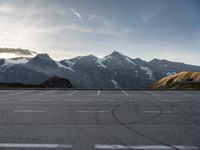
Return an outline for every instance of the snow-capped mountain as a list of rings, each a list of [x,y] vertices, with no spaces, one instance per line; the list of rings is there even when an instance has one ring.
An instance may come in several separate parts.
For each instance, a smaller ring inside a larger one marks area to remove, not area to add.
[[[50,58],[48,54],[39,54],[32,58],[0,59],[0,82],[9,82],[36,83],[42,82],[49,77],[54,76],[58,76],[63,77],[69,79],[74,87],[81,88],[145,88],[150,84],[163,77],[167,75],[179,72],[184,70],[187,71],[200,71],[200,66],[186,65],[188,64],[166,61],[168,60],[162,60],[154,59],[148,62],[140,59],[140,58],[133,59],[121,53],[114,51],[114,52],[100,59],[92,55],[76,57],[72,59],[65,59],[61,61],[55,61]]]
[[[58,66],[56,62],[50,58],[48,54],[39,54],[26,63],[26,67],[29,68],[30,68],[36,71],[43,72],[47,74],[50,74],[54,72],[54,70],[58,69]]]
[[[149,61],[149,66],[154,72],[155,78],[158,79],[159,79],[166,76],[167,75],[175,74],[182,71],[195,71],[199,72],[200,71],[200,67],[198,66],[190,65],[178,62],[173,62],[166,60],[152,59],[154,60]]]

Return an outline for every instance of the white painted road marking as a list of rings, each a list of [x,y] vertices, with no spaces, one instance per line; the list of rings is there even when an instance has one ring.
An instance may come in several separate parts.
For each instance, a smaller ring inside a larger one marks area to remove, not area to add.
[[[162,101],[165,102],[182,102],[184,100],[160,100],[162,103]]]
[[[129,94],[126,92],[122,90],[123,93],[128,96]]]
[[[155,96],[157,96],[160,95],[154,92],[148,91],[143,91],[149,94]]]
[[[131,145],[127,146],[121,145],[111,145],[99,144],[94,146],[96,147],[94,148],[99,149],[135,149],[150,150],[148,149],[155,150],[170,150],[175,148],[185,150],[199,149],[199,147],[195,146],[191,146],[177,145],[173,145],[170,147],[171,146],[159,145]]]
[[[181,102],[185,100],[174,100],[168,99],[170,100],[150,100],[150,101],[163,102]]]
[[[77,113],[109,113],[111,111],[77,111]]]
[[[144,111],[144,113],[156,114],[161,113],[174,113],[171,111]]]
[[[183,95],[188,96],[194,96],[189,94],[184,93]]]
[[[33,92],[33,90],[29,91],[22,91],[15,93],[9,94],[11,95],[15,95],[28,93]]]
[[[131,102],[136,102],[138,100],[127,100]]]
[[[62,101],[71,102],[106,102],[104,101],[113,102],[122,102],[120,101],[124,102],[122,101],[127,102],[127,101],[134,102],[144,102],[145,100],[129,100],[124,99],[120,100],[112,99],[96,100],[92,99],[88,100],[89,99],[83,100],[74,99],[70,99],[68,100],[64,100]],[[184,100],[147,100],[145,101],[149,101],[162,102],[181,102]]]
[[[46,95],[47,94],[57,92],[55,91],[49,91],[45,92],[38,95]]]
[[[95,100],[65,100],[63,101],[70,102],[86,102],[97,101]]]
[[[23,100],[21,101],[31,102],[35,102],[33,101],[38,102],[47,102],[51,100],[30,100],[26,99],[28,100]]]
[[[100,93],[100,90],[98,90],[97,95],[101,94]]]
[[[77,90],[75,91],[74,91],[68,94],[68,96],[70,96],[78,92],[78,90]]]
[[[43,110],[14,110],[14,112],[19,113],[43,113],[47,111]]]
[[[107,102],[105,101],[110,102],[116,102],[114,101],[118,102],[122,102],[120,101],[125,102],[129,102],[127,101],[134,102],[132,101],[136,102],[138,100],[116,100],[112,99],[102,100],[92,100],[94,99],[86,100],[81,100],[73,99],[75,100],[71,99],[73,100],[64,100],[62,101],[71,102]]]
[[[72,148],[72,145],[60,144],[39,144],[33,143],[35,144],[31,143],[30,144],[28,143],[0,143],[0,147],[3,148]]]
[[[181,95],[189,96],[193,96],[192,95],[185,93],[182,92],[184,91],[166,91],[170,94]]]

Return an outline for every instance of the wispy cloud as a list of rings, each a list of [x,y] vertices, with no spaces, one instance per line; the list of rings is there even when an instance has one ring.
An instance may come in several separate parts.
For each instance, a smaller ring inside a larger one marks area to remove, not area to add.
[[[27,55],[28,57],[28,55],[32,56],[38,54],[36,52],[24,49],[19,49],[21,48],[16,49],[12,48],[0,48],[0,54],[3,53],[11,53],[17,55]]]
[[[89,21],[91,21],[96,18],[96,15],[93,15],[89,17],[88,20]]]
[[[76,11],[72,8],[69,10],[76,16],[77,16],[80,21],[84,22],[84,20],[80,13]]]
[[[83,22],[83,23],[88,21],[89,22],[93,20],[98,16],[94,14],[95,15],[91,15],[87,18],[89,19],[84,19],[82,15],[77,11],[72,8],[68,9],[82,22]]]

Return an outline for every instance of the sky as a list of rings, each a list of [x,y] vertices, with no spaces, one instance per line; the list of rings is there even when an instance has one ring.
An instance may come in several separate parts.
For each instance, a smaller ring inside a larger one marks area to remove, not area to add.
[[[29,49],[41,53],[48,53],[53,58],[57,60],[79,56],[92,54],[100,58],[111,53],[113,51],[118,51],[133,58],[140,58],[148,61],[154,58],[163,59],[167,59],[173,61],[183,62],[191,64],[200,65],[200,0],[0,0],[0,47]],[[12,55],[3,53],[2,53],[4,57]]]

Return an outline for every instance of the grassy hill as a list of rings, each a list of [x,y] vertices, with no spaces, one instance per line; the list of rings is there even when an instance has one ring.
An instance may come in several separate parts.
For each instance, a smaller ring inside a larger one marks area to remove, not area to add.
[[[183,71],[174,75],[170,75],[163,78],[159,80],[151,85],[150,84],[150,89],[200,89],[200,72],[191,72]]]

